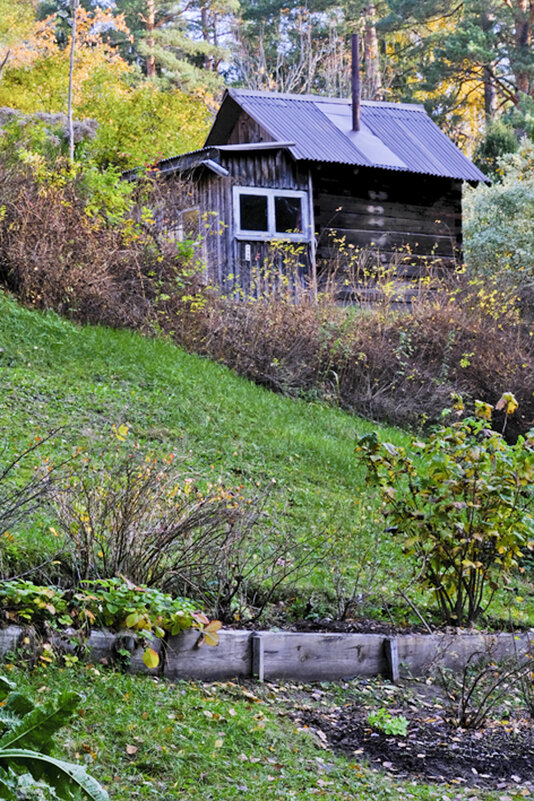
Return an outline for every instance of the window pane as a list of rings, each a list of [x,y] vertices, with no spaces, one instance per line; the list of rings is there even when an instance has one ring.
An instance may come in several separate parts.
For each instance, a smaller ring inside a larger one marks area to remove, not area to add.
[[[240,226],[241,230],[258,231],[268,231],[268,201],[266,196],[261,195],[241,194],[239,199],[240,201]]]
[[[200,225],[200,213],[198,208],[190,209],[182,213],[182,219],[183,231],[186,238],[195,238],[199,235]]]
[[[277,233],[298,232],[302,232],[302,206],[300,197],[293,197],[275,196],[275,229]]]

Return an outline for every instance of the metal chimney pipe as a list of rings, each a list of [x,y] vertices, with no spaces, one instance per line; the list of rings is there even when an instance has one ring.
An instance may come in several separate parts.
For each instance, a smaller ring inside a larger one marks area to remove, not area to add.
[[[352,60],[352,78],[351,82],[352,98],[352,130],[356,132],[360,130],[360,99],[361,94],[360,73],[360,38],[358,34],[352,34],[351,40]]]

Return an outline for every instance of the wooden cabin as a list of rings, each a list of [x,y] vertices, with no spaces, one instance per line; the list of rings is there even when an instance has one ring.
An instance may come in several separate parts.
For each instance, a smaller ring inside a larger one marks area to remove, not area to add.
[[[359,130],[352,130],[352,102],[343,99],[228,89],[203,149],[159,162],[161,174],[191,179],[194,187],[189,208],[177,210],[173,224],[179,235],[189,227],[200,225],[208,279],[234,295],[260,295],[270,271],[306,277],[316,286],[336,263],[341,277],[365,254],[381,264],[395,263],[399,277],[410,277],[435,264],[442,268],[457,263],[462,251],[462,183],[488,180],[417,105],[361,101]],[[339,296],[350,296],[349,281],[339,280]]]

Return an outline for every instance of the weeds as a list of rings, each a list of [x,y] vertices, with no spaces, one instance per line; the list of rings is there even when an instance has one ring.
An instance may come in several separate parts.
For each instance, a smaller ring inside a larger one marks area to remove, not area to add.
[[[395,735],[406,736],[408,731],[408,720],[402,715],[392,715],[386,708],[382,707],[376,711],[368,714],[367,719],[368,724],[378,731],[382,732],[387,735]]]

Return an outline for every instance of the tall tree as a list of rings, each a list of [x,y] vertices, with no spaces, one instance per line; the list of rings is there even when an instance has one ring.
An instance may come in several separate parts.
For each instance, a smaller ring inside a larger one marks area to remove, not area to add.
[[[228,21],[237,6],[237,0],[117,0],[116,6],[124,15],[132,36],[132,42],[126,46],[125,57],[141,65],[149,79],[162,78],[168,83],[189,90],[204,88],[215,91],[221,87],[219,69],[226,56],[224,45],[229,25]]]
[[[534,0],[389,0],[391,11],[382,24],[384,30],[405,30],[411,42],[411,52],[408,57],[414,65],[414,75],[423,91],[433,95],[434,112],[443,118],[457,111],[460,104],[465,108],[469,102],[476,102],[480,110],[480,115],[490,122],[508,103],[520,108],[524,98],[534,97],[534,52],[532,46],[532,37],[534,21]]]

